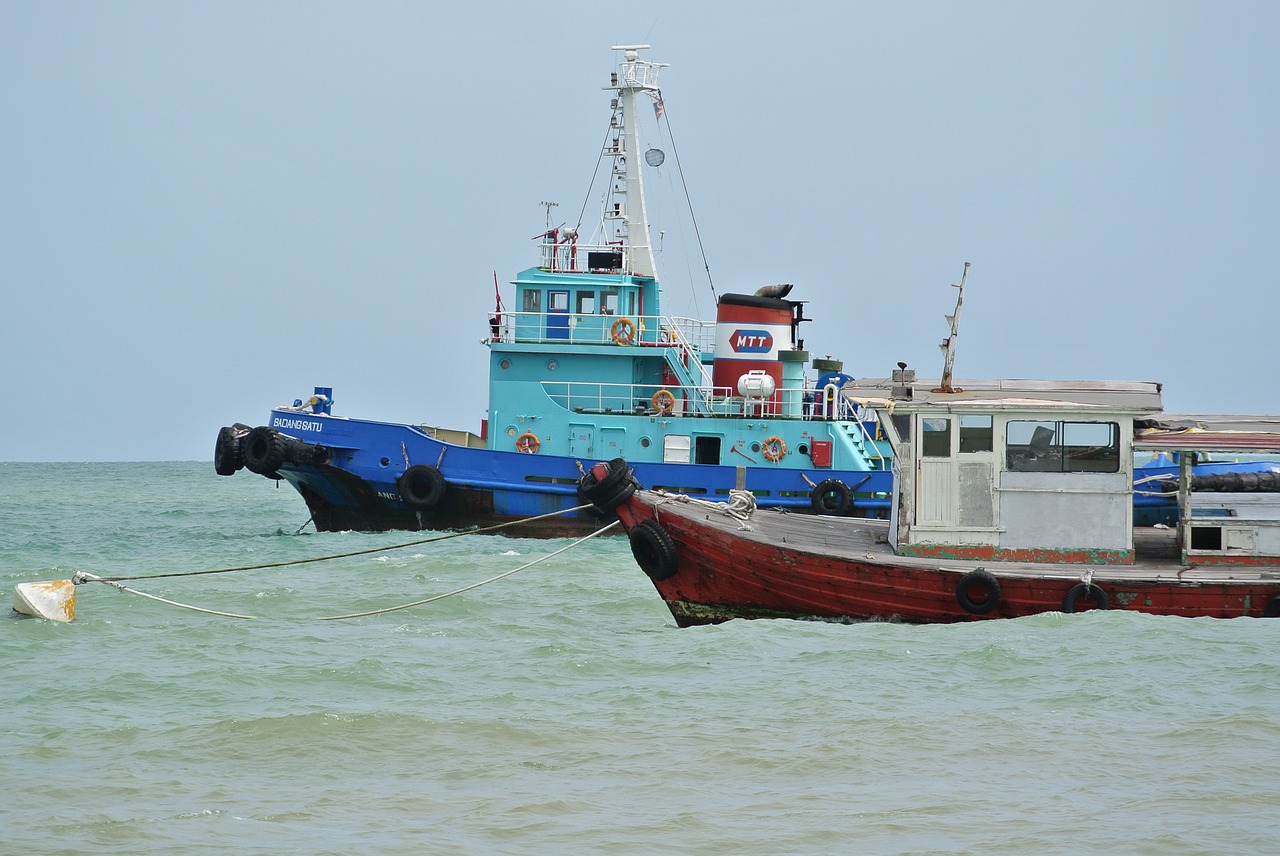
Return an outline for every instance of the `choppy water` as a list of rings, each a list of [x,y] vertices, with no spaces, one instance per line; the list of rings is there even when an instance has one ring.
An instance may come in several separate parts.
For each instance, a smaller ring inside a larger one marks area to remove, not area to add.
[[[599,853],[798,854],[855,853],[1274,853],[1280,839],[1280,621],[1181,619],[1112,612],[928,627],[760,621],[678,630],[620,538],[592,541],[507,579],[414,609],[344,622],[314,619],[431,597],[497,575],[570,543],[473,537],[292,568],[130,583],[154,595],[260,618],[246,621],[194,613],[93,584],[79,588],[77,621],[65,625],[13,617],[1,621],[0,853]],[[230,567],[338,553],[414,540],[423,534],[294,533],[306,518],[300,498],[257,477],[219,478],[204,464],[0,464],[0,572],[6,585],[86,571],[107,575]]]

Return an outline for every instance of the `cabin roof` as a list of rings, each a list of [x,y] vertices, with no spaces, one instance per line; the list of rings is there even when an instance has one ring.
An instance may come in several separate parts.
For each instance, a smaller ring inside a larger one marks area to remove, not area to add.
[[[1280,451],[1280,415],[1186,415],[1157,413],[1148,418],[1137,420],[1134,448],[1139,451],[1206,451],[1248,453]]]
[[[938,379],[925,379],[906,383],[886,379],[863,379],[848,383],[843,388],[843,394],[854,402],[881,406],[890,405],[896,410],[1068,410],[1091,409],[1115,413],[1155,413],[1161,410],[1161,384],[1153,382],[1003,379],[999,380],[954,380],[951,393],[938,391],[941,383]]]

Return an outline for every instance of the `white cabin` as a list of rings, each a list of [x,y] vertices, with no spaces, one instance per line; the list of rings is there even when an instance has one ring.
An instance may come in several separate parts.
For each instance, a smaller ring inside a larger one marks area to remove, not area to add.
[[[891,379],[862,381],[844,386],[844,395],[877,414],[882,430],[894,448],[894,495],[889,536],[897,554],[977,560],[1125,564],[1133,563],[1134,419],[1161,411],[1161,385],[1154,383],[1059,381],[956,381],[943,393],[939,381],[916,381],[913,371],[901,369]]]

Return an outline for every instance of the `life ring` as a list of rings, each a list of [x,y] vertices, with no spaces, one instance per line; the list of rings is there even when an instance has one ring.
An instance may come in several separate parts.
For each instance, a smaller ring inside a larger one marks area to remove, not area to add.
[[[851,496],[849,487],[837,479],[826,479],[815,486],[811,492],[811,503],[815,514],[839,516],[846,514],[850,505]]]
[[[618,344],[630,344],[634,338],[636,326],[632,320],[624,317],[614,321],[610,329],[610,334],[613,341]]]
[[[957,584],[956,593],[957,602],[968,612],[977,615],[985,614],[991,611],[998,605],[1001,595],[1001,588],[996,576],[980,568],[964,575]]]
[[[1272,618],[1280,618],[1280,593],[1271,598],[1263,609],[1262,616]]]
[[[436,467],[424,464],[416,464],[409,467],[397,481],[399,494],[405,504],[415,509],[427,509],[436,505],[444,495],[447,487],[444,477]]]
[[[635,526],[631,531],[629,537],[633,555],[641,569],[656,583],[674,576],[677,570],[677,561],[674,543],[668,533],[655,521],[645,520]]]
[[[765,459],[771,462],[778,462],[786,453],[786,446],[784,441],[776,434],[765,439],[762,445],[762,453]]]
[[[652,397],[651,402],[654,408],[662,415],[670,414],[674,409],[676,400],[675,396],[671,391],[664,388],[657,391]]]
[[[1069,614],[1075,612],[1075,606],[1078,600],[1083,597],[1091,601],[1097,609],[1109,609],[1109,599],[1105,591],[1097,585],[1081,582],[1076,584],[1066,593],[1062,606],[1062,612]]]
[[[516,438],[515,445],[517,451],[532,454],[537,453],[540,447],[540,442],[537,436],[531,431],[528,431]]]

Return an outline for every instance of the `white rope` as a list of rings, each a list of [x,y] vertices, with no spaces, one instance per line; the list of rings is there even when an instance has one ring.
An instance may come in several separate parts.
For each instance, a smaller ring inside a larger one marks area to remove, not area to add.
[[[86,572],[81,572],[78,576],[88,581],[101,582],[124,592],[137,595],[145,598],[186,609],[213,615],[241,619],[254,619],[256,616],[232,613],[204,608],[171,600],[130,588],[112,580],[105,579]]]
[[[466,592],[505,578],[559,555],[593,538],[599,536],[618,525],[620,521],[615,520],[596,531],[562,548],[523,565],[490,578],[456,590],[417,601],[380,609],[342,615],[315,617],[315,620],[329,621],[374,616],[422,605]],[[211,615],[248,620],[261,617],[204,608],[157,596],[125,586],[113,580],[82,571],[78,576],[87,582],[100,582],[122,591],[162,603]]]
[[[618,525],[620,521],[615,520],[597,531],[554,552],[526,564],[483,581],[446,593],[408,603],[376,610],[342,615],[320,617],[316,620],[340,620],[378,615],[426,604],[475,589],[484,585],[497,581],[533,566],[545,560],[561,554],[597,536]]]
[[[655,491],[665,498],[661,502],[671,501],[694,505],[716,511],[743,521],[747,520],[755,511],[757,507],[755,496],[749,491],[733,489],[729,491],[729,501],[721,502],[699,499],[682,494],[669,494],[662,491]]]

